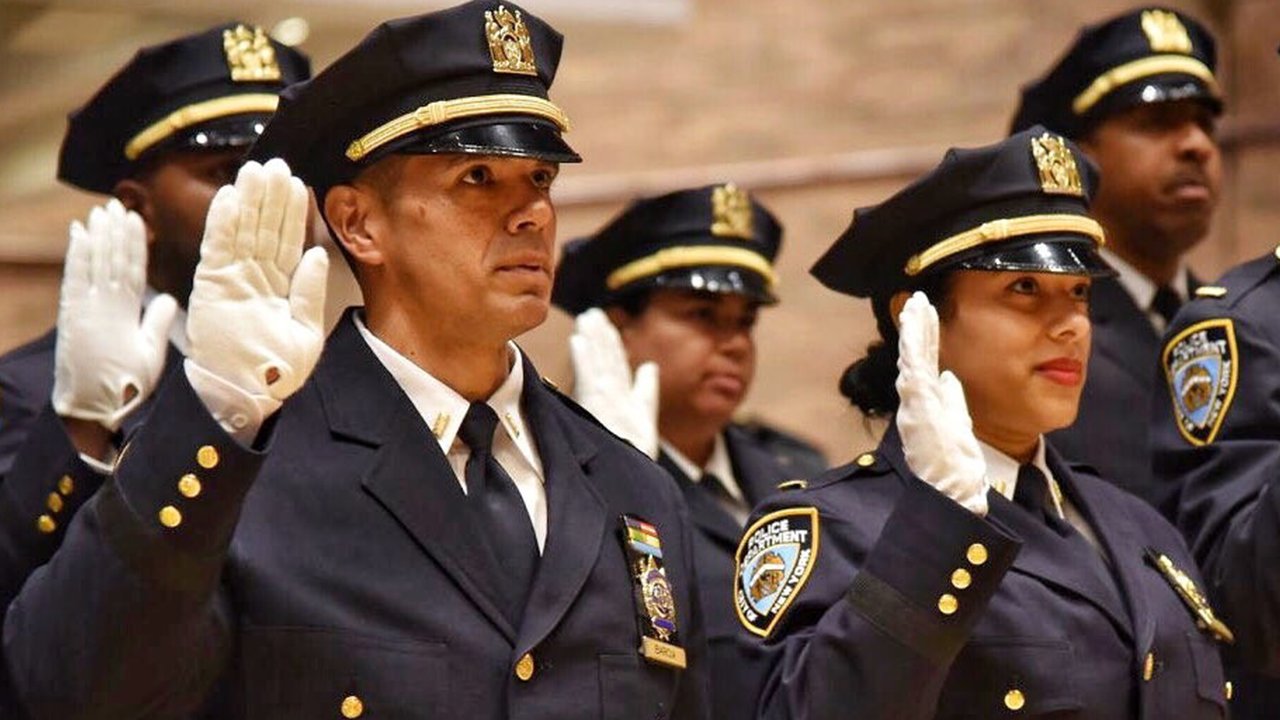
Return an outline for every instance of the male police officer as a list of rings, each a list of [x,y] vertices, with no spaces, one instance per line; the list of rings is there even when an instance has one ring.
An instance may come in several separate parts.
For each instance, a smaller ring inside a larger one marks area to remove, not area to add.
[[[750,509],[784,481],[820,473],[826,466],[819,452],[794,438],[789,444],[804,451],[779,451],[731,420],[752,384],[757,356],[753,332],[760,306],[776,303],[774,262],[783,232],[773,214],[744,191],[728,183],[674,192],[634,203],[593,236],[567,244],[557,274],[552,302],[578,317],[577,332],[570,342],[575,369],[575,397],[608,426],[650,454],[677,480],[687,500],[696,530],[694,545],[711,659],[713,710],[716,717],[746,717],[758,689],[733,647],[737,624],[728,596],[733,574],[733,555]]]
[[[1197,284],[1186,268],[1184,255],[1206,236],[1218,196],[1222,169],[1213,129],[1223,106],[1215,75],[1216,52],[1213,37],[1194,19],[1170,9],[1138,9],[1082,30],[1067,53],[1046,76],[1025,88],[1013,124],[1014,133],[1038,123],[1077,141],[1101,170],[1102,182],[1090,212],[1104,226],[1108,242],[1102,252],[1119,276],[1097,280],[1092,289],[1091,315],[1094,325],[1094,349],[1078,418],[1072,427],[1052,434],[1052,439],[1065,457],[1097,466],[1103,476],[1157,504],[1162,500],[1160,486],[1151,479],[1148,426],[1133,419],[1134,409],[1147,407],[1152,393],[1160,332]]]
[[[0,607],[17,592],[23,579],[56,549],[71,515],[97,489],[109,467],[94,461],[110,457],[113,432],[134,427],[146,413],[134,411],[151,395],[161,367],[176,368],[166,357],[184,349],[185,334],[172,333],[176,350],[168,348],[165,336],[174,311],[171,296],[184,306],[190,291],[205,215],[216,188],[232,179],[247,147],[259,136],[285,85],[309,76],[309,60],[299,52],[270,40],[260,28],[230,23],[141,50],[71,117],[59,158],[58,179],[83,190],[113,195],[115,199],[92,212],[86,226],[73,222],[58,328],[0,359]],[[144,286],[159,294],[140,323]]]
[[[543,384],[511,339],[542,322],[550,306],[555,219],[549,191],[560,163],[579,159],[561,137],[567,118],[546,96],[559,59],[562,37],[544,22],[512,5],[489,0],[383,24],[316,78],[288,91],[254,154],[283,155],[315,189],[327,222],[351,260],[368,304],[341,321],[311,379],[271,423],[262,424],[306,379],[319,351],[323,263],[300,253],[305,192],[280,161],[249,164],[212,205],[187,321],[192,344],[186,368],[159,393],[152,416],[117,462],[116,477],[79,514],[65,545],[12,604],[4,630],[18,687],[38,717],[180,717],[197,710],[219,717],[652,718],[706,718],[703,638],[684,503],[670,477]]]

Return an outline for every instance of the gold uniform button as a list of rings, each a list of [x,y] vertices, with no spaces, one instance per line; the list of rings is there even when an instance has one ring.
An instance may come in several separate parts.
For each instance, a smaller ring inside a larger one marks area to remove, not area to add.
[[[871,453],[863,453],[856,458],[856,464],[865,468],[874,465],[876,461],[875,456]]]
[[[58,490],[63,496],[70,495],[74,490],[74,482],[71,476],[67,475],[63,475],[58,482]]]
[[[1154,653],[1149,652],[1145,657],[1143,665],[1142,676],[1144,681],[1149,681],[1153,678],[1155,662]]]
[[[201,483],[197,477],[193,473],[183,474],[178,483],[178,490],[185,498],[194,498],[198,496],[202,489]]]
[[[217,449],[210,445],[204,445],[197,450],[196,457],[197,462],[203,469],[213,469],[219,464],[219,455]]]
[[[518,679],[522,681],[528,681],[534,676],[534,661],[530,653],[526,653],[519,658],[515,668],[515,674]]]
[[[971,575],[965,568],[957,568],[953,573],[951,577],[951,583],[954,588],[961,590],[967,589],[971,584],[972,580]]]
[[[357,695],[349,695],[344,698],[341,704],[340,709],[342,716],[348,719],[352,719],[361,717],[364,711],[363,701]]]
[[[953,595],[949,593],[945,593],[939,597],[937,606],[940,613],[944,615],[953,615],[958,609],[959,604],[957,598]]]
[[[968,548],[966,552],[966,558],[968,562],[975,566],[982,566],[988,559],[988,552],[986,547],[980,543],[973,543]]]
[[[181,512],[173,506],[169,505],[162,508],[158,514],[159,520],[164,527],[168,528],[176,528],[182,523],[182,517]]]
[[[1233,685],[1231,681],[1227,681],[1224,685],[1224,690],[1225,698],[1229,701],[1233,699]]]
[[[36,526],[41,533],[48,534],[53,533],[57,527],[56,523],[50,515],[45,514],[40,516],[37,521]]]
[[[61,512],[64,506],[62,496],[57,493],[50,493],[47,499],[47,506],[49,510],[55,514]]]
[[[1026,700],[1024,695],[1020,690],[1015,688],[1008,691],[1004,697],[1004,703],[1007,708],[1014,711],[1018,711],[1024,707]]]

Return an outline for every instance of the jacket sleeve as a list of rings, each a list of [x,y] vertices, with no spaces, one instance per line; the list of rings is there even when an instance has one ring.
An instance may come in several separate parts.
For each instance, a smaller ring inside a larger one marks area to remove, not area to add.
[[[84,462],[67,434],[63,423],[49,402],[27,429],[23,442],[9,463],[9,468],[0,482],[0,607],[5,607],[16,595],[33,570],[46,562],[61,544],[70,520],[103,483],[105,476]]]
[[[149,421],[123,450],[114,475],[71,521],[61,548],[31,577],[6,613],[4,632],[5,655],[16,690],[35,718],[185,718],[198,708],[225,664],[232,636],[231,618],[220,580],[241,505],[265,455],[239,446],[210,416],[181,373],[173,373],[161,389]]]
[[[934,717],[938,697],[951,666],[1017,553],[1019,543],[990,522],[973,514],[920,481],[910,480],[870,548],[858,542],[859,529],[851,526],[860,510],[819,506],[820,530],[817,558],[810,579],[758,649],[764,656],[768,672],[757,717],[770,719],[823,720],[842,718],[926,719]],[[954,580],[957,569],[967,572],[970,582]]]
[[[1237,639],[1227,652],[1250,668],[1261,672],[1280,673],[1280,486],[1280,346],[1273,337],[1237,314],[1233,317],[1179,317],[1179,323],[1170,332],[1162,360],[1166,371],[1152,405],[1154,472],[1161,481],[1170,484],[1175,500],[1167,510],[1183,533],[1205,577],[1210,597]],[[1229,372],[1211,392],[1207,415],[1186,416],[1187,402],[1198,402],[1191,396],[1180,398],[1180,393],[1194,391],[1180,382],[1168,359],[1172,350],[1198,329],[1209,328],[1212,339],[1230,336],[1225,348]]]

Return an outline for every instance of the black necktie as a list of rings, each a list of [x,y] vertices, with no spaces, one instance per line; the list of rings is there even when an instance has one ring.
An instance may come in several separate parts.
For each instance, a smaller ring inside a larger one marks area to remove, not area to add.
[[[713,499],[717,504],[731,515],[741,524],[738,516],[744,513],[749,514],[751,508],[743,501],[733,496],[724,483],[717,475],[708,472],[703,474],[698,483],[700,489]]]
[[[1017,477],[1013,500],[1017,504],[1064,536],[1074,531],[1071,525],[1058,515],[1056,507],[1051,509],[1047,502],[1049,487],[1049,481],[1043,472],[1033,464],[1020,465]]]
[[[512,609],[513,624],[518,625],[540,557],[529,513],[514,482],[493,457],[492,445],[498,420],[496,413],[486,403],[471,403],[457,435],[471,450],[464,471],[469,504],[477,514],[483,531],[489,541],[499,565],[502,584]]]
[[[1151,308],[1164,319],[1167,325],[1171,323],[1182,303],[1181,299],[1173,289],[1166,285],[1163,285],[1158,288],[1151,304]]]

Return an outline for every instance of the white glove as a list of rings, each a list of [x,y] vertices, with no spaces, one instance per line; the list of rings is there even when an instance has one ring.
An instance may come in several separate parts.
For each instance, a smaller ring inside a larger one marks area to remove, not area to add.
[[[276,411],[284,400],[300,388],[316,364],[324,342],[323,316],[328,263],[324,249],[314,247],[303,254],[309,199],[305,188],[282,160],[274,159],[263,165],[250,161],[241,168],[234,185],[221,188],[211,203],[188,307],[188,374],[197,393],[213,412],[215,404],[225,406],[227,385],[244,392],[256,406],[254,423]]]
[[[113,198],[105,206],[92,209],[87,228],[78,221],[71,222],[59,307],[52,404],[60,416],[93,421],[114,432],[128,414],[153,393],[163,370],[167,351],[167,337],[178,306],[171,296],[163,294],[153,299],[142,314],[147,262],[146,233],[142,219]]]
[[[902,441],[906,461],[912,472],[942,493],[976,514],[985,516],[988,510],[986,468],[982,453],[973,431],[961,383],[950,371],[938,372],[939,321],[936,311],[922,292],[915,292],[900,313],[898,375],[896,386],[900,399],[896,422]]]
[[[575,378],[574,385],[575,399],[611,431],[630,442],[653,459],[657,458],[659,450],[657,421],[658,403],[658,368],[654,362],[646,362],[637,368],[633,377],[620,335],[605,313],[596,307],[577,316],[575,324],[575,332],[570,338],[570,349]]]

